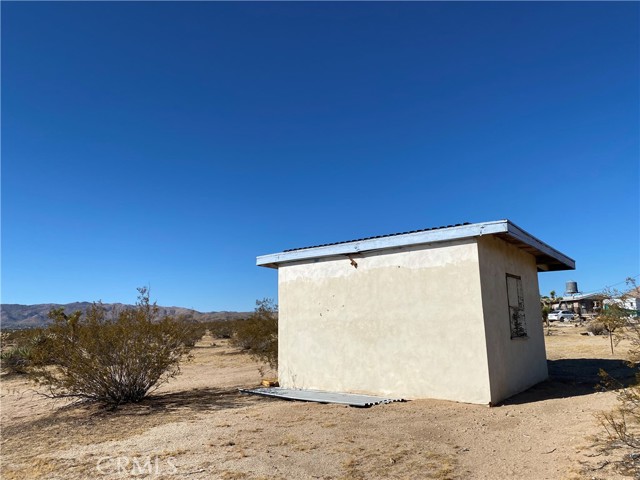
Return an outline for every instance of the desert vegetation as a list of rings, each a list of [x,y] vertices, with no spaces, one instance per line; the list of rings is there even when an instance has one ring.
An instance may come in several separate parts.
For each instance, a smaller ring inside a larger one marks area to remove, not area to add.
[[[261,300],[257,300],[254,312],[245,319],[221,320],[206,322],[202,326],[214,339],[223,340],[229,340],[229,344],[238,348],[246,353],[258,363],[277,370],[278,350],[278,307],[272,299],[266,298]]]
[[[15,332],[5,340],[13,343],[2,352],[2,368],[13,373],[24,373],[42,387],[41,394],[55,398],[71,398],[93,401],[113,406],[138,401],[180,372],[180,363],[188,358],[188,353],[205,332],[202,326],[187,318],[159,317],[157,306],[150,301],[148,288],[139,288],[138,302],[134,308],[124,307],[108,314],[100,303],[94,303],[84,315],[79,311],[67,315],[61,308],[53,309],[48,313],[53,322],[46,328]]]
[[[51,328],[3,333],[3,357],[21,358],[20,373],[2,376],[3,478],[87,478],[99,475],[97,461],[120,479],[136,473],[114,471],[120,460],[154,465],[190,478],[451,478],[624,478],[638,474],[633,454],[640,445],[636,425],[640,393],[632,383],[633,371],[624,361],[627,349],[640,357],[640,332],[633,321],[615,332],[619,347],[612,356],[608,336],[586,336],[587,324],[556,324],[546,339],[552,379],[493,408],[427,399],[360,410],[339,406],[277,401],[239,394],[238,389],[259,385],[261,377],[256,364],[272,365],[277,356],[277,306],[270,300],[258,301],[254,314],[242,320],[195,323],[188,318],[156,318],[147,293],[143,290],[137,306],[113,316],[100,311],[99,302],[89,314],[79,316],[54,310]],[[116,382],[119,393],[104,400],[104,390],[92,401],[54,410],[47,398],[29,393],[34,370],[43,374],[40,392],[58,392],[58,407],[78,398],[65,382],[72,376],[68,366],[87,361],[89,351],[99,352],[87,370],[103,372],[91,381],[78,369],[80,385],[102,384],[106,378],[127,379],[126,370],[135,378],[143,366],[152,367],[140,377],[159,380],[141,396],[149,382],[140,384]],[[165,371],[148,358],[149,345],[165,343]],[[611,390],[597,392],[599,367],[609,372]],[[97,336],[88,333],[105,326],[109,327]],[[59,347],[46,343],[64,338]],[[131,355],[115,355],[122,348]],[[98,408],[105,403],[119,409]],[[30,354],[15,350],[27,346]],[[128,403],[120,398],[139,398]],[[129,357],[140,361],[120,362]]]
[[[546,337],[551,379],[493,408],[433,400],[417,400],[364,409],[299,402],[287,402],[240,394],[238,389],[260,385],[261,378],[250,352],[231,345],[230,340],[206,334],[190,352],[192,359],[180,365],[181,373],[140,401],[107,410],[92,401],[69,405],[70,399],[51,400],[35,394],[25,375],[4,375],[1,381],[3,438],[2,474],[5,479],[65,478],[71,480],[103,477],[97,469],[99,459],[109,474],[103,478],[144,478],[132,475],[133,462],[158,464],[161,478],[237,478],[242,479],[285,478],[421,478],[454,479],[509,478],[606,479],[624,478],[615,463],[632,447],[599,450],[591,436],[606,436],[595,414],[613,409],[618,403],[616,391],[597,392],[598,368],[606,368],[617,381],[627,384],[629,371],[622,358],[629,342],[623,338],[612,357],[607,336],[584,336],[585,326],[552,325],[552,335]],[[118,461],[130,459],[127,475],[117,473]]]
[[[214,338],[230,340],[231,344],[247,352],[256,362],[277,368],[277,307],[271,299],[257,300],[255,312],[245,319],[196,322],[189,314],[176,317],[161,316],[155,303],[151,303],[148,288],[139,288],[138,301],[134,307],[123,306],[117,309],[106,310],[100,302],[92,304],[85,312],[77,311],[68,314],[61,308],[54,308],[48,313],[52,322],[49,327],[5,332],[2,338],[2,370],[7,373],[26,375],[42,387],[41,393],[54,398],[72,398],[93,401],[113,406],[139,401],[166,382],[178,375],[181,363],[189,360],[192,348],[208,331]]]
[[[249,355],[257,361],[267,364],[273,369],[277,369],[278,353],[278,316],[277,307],[272,299],[264,299],[256,302],[255,312],[246,320],[236,322],[235,326],[235,330],[231,336],[231,344],[244,350],[248,351]]]
[[[604,388],[615,392],[618,402],[612,410],[601,413],[598,417],[607,434],[607,446],[612,448],[627,447],[634,449],[640,448],[640,320],[635,312],[631,312],[626,306],[624,300],[628,294],[614,290],[607,290],[606,295],[608,301],[606,307],[596,319],[608,333],[612,355],[614,351],[614,345],[624,340],[629,347],[626,353],[626,360],[628,365],[635,373],[635,381],[628,385],[623,384],[603,369],[600,373],[603,380]],[[640,473],[640,467],[635,465],[640,455],[633,451],[628,453],[622,463],[627,466],[635,467],[636,473]],[[630,291],[637,295],[637,286],[635,281],[631,278],[626,281]]]
[[[9,374],[27,374],[34,361],[36,355],[36,351],[46,351],[46,344],[48,337],[42,328],[31,329],[3,331],[0,338],[0,364],[3,371]],[[37,355],[44,361],[42,354]]]

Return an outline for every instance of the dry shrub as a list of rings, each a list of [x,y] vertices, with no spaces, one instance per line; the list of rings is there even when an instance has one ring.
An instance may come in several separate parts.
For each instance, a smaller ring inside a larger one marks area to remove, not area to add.
[[[604,387],[609,390],[616,390],[616,394],[618,403],[614,409],[608,412],[600,412],[597,416],[605,430],[609,441],[613,444],[620,443],[633,448],[640,448],[640,372],[636,372],[636,381],[635,385],[624,387],[621,383],[614,379],[605,372],[601,370],[600,374],[603,379]],[[631,365],[637,369],[637,362]]]
[[[635,384],[626,387],[603,371],[599,374],[602,376],[605,388],[609,390],[616,390],[618,404],[612,411],[600,413],[599,418],[607,433],[610,441],[624,444],[633,448],[640,448],[640,371],[639,367],[640,363],[640,325],[630,322],[627,326],[626,337],[630,340],[631,346],[628,355],[628,365],[636,370]]]
[[[30,369],[30,373],[36,381],[48,388],[49,397],[69,397],[99,402],[113,406],[131,402],[138,402],[150,392],[179,373],[179,363],[195,343],[194,339],[199,333],[192,323],[169,317],[159,319],[156,305],[150,303],[148,290],[140,287],[138,301],[135,307],[124,308],[115,312],[109,317],[100,303],[96,303],[82,316],[80,311],[67,316],[61,308],[52,310],[49,315],[53,322],[46,330],[49,340],[45,348],[37,348],[33,357],[34,366]]]
[[[191,316],[181,316],[176,319],[177,322],[181,324],[183,331],[183,337],[185,345],[192,349],[198,341],[207,333],[207,329],[206,325],[193,319]]]
[[[207,323],[207,328],[212,337],[220,339],[231,339],[236,331],[238,323],[245,320],[215,320]]]
[[[266,363],[273,369],[277,369],[278,351],[278,314],[277,307],[271,298],[256,301],[256,307],[254,313],[246,320],[238,321],[235,325],[235,331],[231,339],[232,344],[250,352],[248,352],[255,360]]]
[[[609,412],[599,413],[599,419],[609,437],[609,441],[613,444],[623,444],[633,448],[640,448],[640,325],[637,320],[629,317],[629,311],[620,303],[615,303],[609,306],[608,316],[616,316],[615,320],[624,331],[618,333],[619,337],[628,339],[631,345],[627,358],[627,362],[630,367],[635,369],[635,384],[626,387],[608,375],[605,371],[601,371],[604,387],[609,390],[616,390],[618,403],[615,409]],[[627,285],[631,287],[630,292],[637,292],[635,281],[627,278]],[[616,295],[609,298],[624,298],[624,295]],[[640,476],[640,471],[635,472]]]
[[[586,327],[587,331],[592,333],[595,335],[604,335],[608,333],[608,331],[606,327],[602,322],[596,320],[592,320]]]

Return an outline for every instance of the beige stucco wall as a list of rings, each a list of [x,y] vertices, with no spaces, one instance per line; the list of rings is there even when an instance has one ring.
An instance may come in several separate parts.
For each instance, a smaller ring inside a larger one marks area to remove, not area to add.
[[[435,398],[487,404],[491,400],[477,241],[471,239],[428,246],[408,247],[377,253],[353,255],[357,268],[345,257],[307,261],[279,266],[279,381],[283,387],[355,392],[416,398]]]
[[[533,256],[494,236],[486,236],[478,238],[478,247],[480,270],[482,278],[482,300],[485,322],[489,367],[491,374],[491,399],[494,403],[520,392],[537,383],[546,379],[548,375],[540,302],[536,262]],[[521,276],[524,296],[525,318],[527,326],[527,337],[511,339],[506,283],[506,273]]]

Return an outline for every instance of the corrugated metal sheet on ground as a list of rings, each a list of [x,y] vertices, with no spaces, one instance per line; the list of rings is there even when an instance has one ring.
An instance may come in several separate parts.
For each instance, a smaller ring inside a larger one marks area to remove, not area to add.
[[[389,398],[357,394],[313,390],[291,389],[276,387],[268,387],[270,388],[239,389],[243,393],[252,394],[292,400],[306,401],[313,402],[342,404],[357,407],[370,407],[376,405],[397,402],[404,402],[404,399],[396,398]]]

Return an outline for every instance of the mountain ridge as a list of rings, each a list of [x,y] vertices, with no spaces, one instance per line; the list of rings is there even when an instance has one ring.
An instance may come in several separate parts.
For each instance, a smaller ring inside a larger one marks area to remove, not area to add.
[[[2,329],[30,328],[46,326],[51,322],[47,313],[54,308],[64,308],[65,313],[69,314],[79,310],[83,313],[95,302],[73,302],[64,304],[50,303],[28,305],[18,304],[0,304],[0,324]],[[231,320],[243,318],[247,318],[252,312],[221,311],[203,312],[183,307],[169,306],[158,306],[160,316],[187,316],[198,322],[202,322],[218,320]],[[134,305],[118,303],[105,303],[101,305],[110,313],[119,308],[130,308]]]

